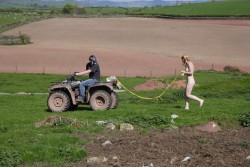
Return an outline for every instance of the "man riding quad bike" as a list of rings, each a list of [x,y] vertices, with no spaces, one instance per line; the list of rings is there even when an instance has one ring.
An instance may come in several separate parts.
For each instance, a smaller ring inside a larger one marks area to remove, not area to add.
[[[86,65],[86,69],[81,72],[76,72],[65,82],[53,86],[49,89],[50,93],[48,100],[48,106],[50,110],[56,112],[63,111],[76,108],[79,103],[88,104],[88,102],[93,110],[107,110],[111,108],[115,108],[118,103],[118,95],[114,92],[114,88],[117,83],[116,79],[110,83],[100,83],[100,68],[95,55],[91,55],[89,58],[89,62]],[[80,82],[75,81],[75,76],[80,76],[86,74],[90,75],[88,79]]]
[[[55,112],[59,112],[76,109],[79,104],[89,104],[92,109],[95,110],[106,110],[113,109],[117,107],[119,101],[117,93],[113,90],[117,89],[121,88],[120,87],[116,78],[114,77],[109,77],[107,82],[101,82],[95,83],[92,85],[86,88],[85,93],[85,97],[82,101],[78,101],[76,100],[80,94],[79,86],[81,82],[77,80],[75,75],[71,75],[71,76],[67,78],[68,79],[60,83],[53,84],[49,89],[49,96],[47,102],[48,107],[50,111]]]

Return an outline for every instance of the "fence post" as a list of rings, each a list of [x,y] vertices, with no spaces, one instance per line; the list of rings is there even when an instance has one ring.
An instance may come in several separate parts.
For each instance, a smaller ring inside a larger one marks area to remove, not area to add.
[[[43,70],[42,74],[45,74],[45,67],[43,65]]]
[[[211,69],[213,72],[214,68],[214,64],[212,64]]]

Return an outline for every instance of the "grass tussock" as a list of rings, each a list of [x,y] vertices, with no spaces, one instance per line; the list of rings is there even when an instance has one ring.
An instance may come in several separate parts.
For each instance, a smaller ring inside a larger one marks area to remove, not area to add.
[[[20,153],[16,151],[4,150],[0,150],[0,166],[7,167],[16,167],[22,163],[22,158]]]
[[[240,123],[241,126],[246,127],[250,127],[250,112],[248,112],[246,113],[240,114],[238,117],[238,119]]]

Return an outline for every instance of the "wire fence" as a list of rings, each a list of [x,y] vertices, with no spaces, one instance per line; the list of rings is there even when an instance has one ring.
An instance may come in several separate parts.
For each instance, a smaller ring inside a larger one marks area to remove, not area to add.
[[[19,37],[17,36],[12,36],[0,35],[0,45],[6,45],[19,44],[20,43],[21,44],[22,43]]]

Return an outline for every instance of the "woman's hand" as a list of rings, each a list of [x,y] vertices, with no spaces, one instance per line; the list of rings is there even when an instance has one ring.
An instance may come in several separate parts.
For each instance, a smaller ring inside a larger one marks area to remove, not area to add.
[[[181,76],[184,76],[186,72],[187,71],[181,71]]]

